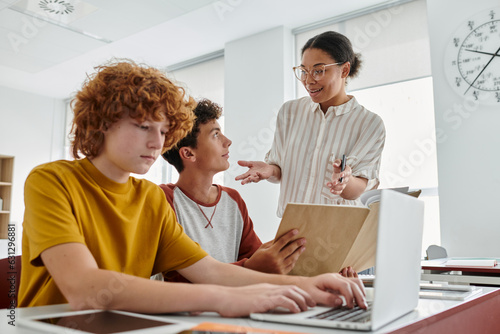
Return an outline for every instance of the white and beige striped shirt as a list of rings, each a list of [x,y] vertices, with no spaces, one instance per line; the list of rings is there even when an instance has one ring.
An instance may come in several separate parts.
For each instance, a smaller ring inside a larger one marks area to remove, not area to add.
[[[286,102],[282,107],[278,115],[274,141],[270,150],[267,154],[265,161],[270,164],[278,165],[281,169],[280,197],[276,214],[281,217],[288,202],[327,204],[360,205],[359,200],[346,200],[338,195],[331,194],[326,184],[330,181],[333,171],[332,162],[344,154],[347,158],[347,163],[352,169],[353,175],[365,178],[369,180],[366,190],[376,188],[379,183],[378,177],[382,152],[385,140],[385,129],[382,119],[359,104],[353,96],[343,105],[328,108],[326,114],[322,112],[318,103],[314,103],[308,96],[299,99]]]

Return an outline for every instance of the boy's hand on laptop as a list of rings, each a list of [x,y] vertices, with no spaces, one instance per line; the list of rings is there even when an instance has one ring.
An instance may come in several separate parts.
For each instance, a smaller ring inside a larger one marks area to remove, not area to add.
[[[298,313],[316,305],[312,297],[305,291],[294,285],[278,285],[264,283],[240,287],[225,287],[218,295],[223,297],[220,303],[214,303],[217,307],[217,312],[224,317],[236,317],[247,316],[251,313],[262,313],[273,310],[280,309],[286,309],[293,313]]]
[[[265,243],[244,263],[244,267],[262,272],[270,273],[285,274],[289,273],[295,265],[299,257],[305,249],[306,238],[300,238],[293,240],[298,233],[298,230],[292,229],[277,239]]]
[[[351,308],[357,305],[362,308],[367,309],[366,295],[362,281],[358,278],[351,277],[349,278],[341,276],[340,274],[333,273],[331,274],[324,274],[312,277],[300,277],[300,281],[297,285],[309,293],[318,304],[335,307],[340,307],[343,303],[341,296],[345,299],[346,307]]]

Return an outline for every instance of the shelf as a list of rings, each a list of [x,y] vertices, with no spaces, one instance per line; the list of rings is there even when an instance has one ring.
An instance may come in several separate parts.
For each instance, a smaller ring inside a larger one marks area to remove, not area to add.
[[[10,222],[11,195],[12,191],[13,172],[14,162],[14,157],[10,156],[0,155],[0,197],[2,200],[2,205],[0,208],[0,239],[6,239],[8,235],[8,226]]]

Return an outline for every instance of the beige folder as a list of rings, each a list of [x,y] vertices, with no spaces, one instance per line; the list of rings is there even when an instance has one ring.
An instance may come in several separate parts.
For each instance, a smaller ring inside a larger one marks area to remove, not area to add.
[[[379,202],[371,204],[371,208],[360,207],[288,203],[276,235],[276,239],[294,227],[299,230],[298,237],[306,237],[306,250],[302,253],[290,274],[294,275],[311,276],[329,272],[339,272],[343,267],[351,266],[358,272],[373,266],[375,261],[376,237]]]
[[[375,256],[378,222],[379,202],[375,201],[367,207],[309,204],[289,203],[286,208],[276,235],[276,239],[291,229],[295,228],[299,230],[298,237],[306,237],[306,250],[302,253],[290,275],[312,276],[330,272],[338,272],[349,265],[357,272],[373,267],[375,263]],[[408,193],[416,198],[420,191]]]

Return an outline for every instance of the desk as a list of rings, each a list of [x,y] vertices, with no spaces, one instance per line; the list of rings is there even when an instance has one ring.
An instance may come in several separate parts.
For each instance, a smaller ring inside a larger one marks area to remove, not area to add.
[[[396,334],[409,333],[424,333],[428,334],[437,333],[497,333],[500,326],[500,289],[489,287],[483,287],[482,293],[474,298],[465,302],[459,301],[420,299],[417,309],[389,324],[378,331],[371,333],[392,333]],[[199,316],[160,315],[164,318],[196,323],[211,322],[266,329],[288,331],[300,333],[339,333],[352,334],[357,332],[342,330],[336,330],[321,328],[287,325],[250,320],[249,318],[222,318],[214,313],[204,313]],[[15,317],[28,316],[62,312],[66,312],[70,310],[67,304],[29,308],[20,308],[15,310]],[[0,312],[0,334],[40,334],[30,329],[18,326],[14,327],[7,324],[9,311],[3,308]]]
[[[453,267],[445,265],[447,258],[442,259],[439,259],[423,261],[421,263],[423,272],[421,278],[422,280],[429,281],[443,281],[458,284],[476,284],[485,285],[500,286],[500,264],[492,268],[486,268],[472,267],[468,268],[459,266]]]

